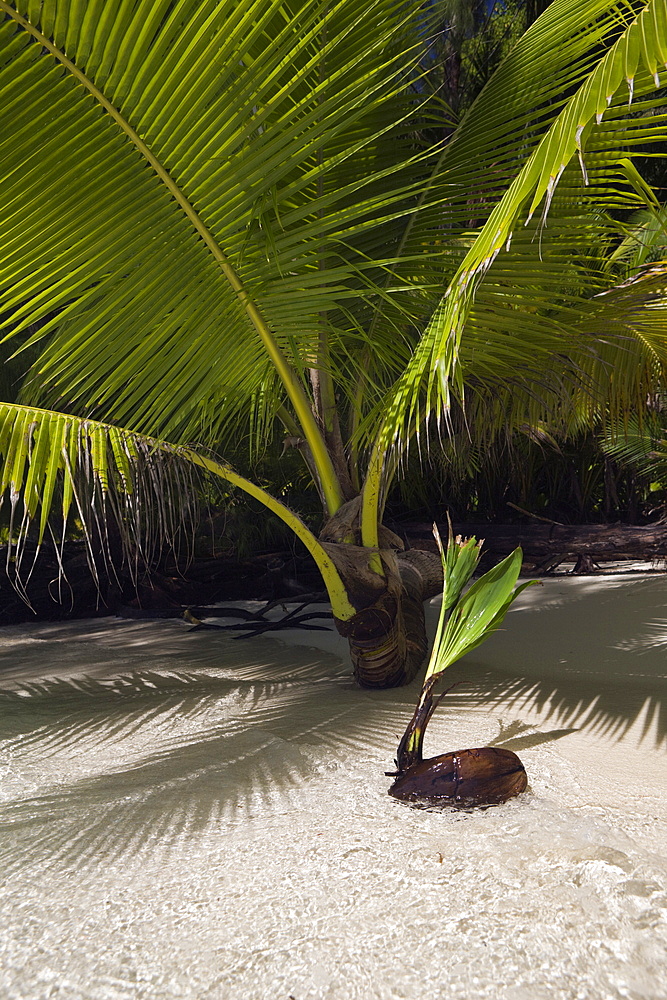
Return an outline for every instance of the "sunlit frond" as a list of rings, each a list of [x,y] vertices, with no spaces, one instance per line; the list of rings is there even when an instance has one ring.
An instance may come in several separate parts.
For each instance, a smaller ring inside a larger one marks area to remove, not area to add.
[[[344,620],[355,613],[333,559],[299,516],[265,490],[234,471],[228,464],[208,453],[76,416],[10,403],[0,403],[0,459],[4,459],[0,484],[0,503],[8,494],[10,506],[9,543],[7,549],[7,567],[16,586],[27,602],[21,569],[24,548],[32,523],[39,517],[38,548],[59,504],[60,541],[64,542],[71,511],[79,516],[94,577],[99,560],[112,563],[107,536],[109,514],[121,530],[125,556],[147,567],[152,562],[151,542],[173,544],[174,536],[182,526],[195,492],[192,481],[194,472],[221,479],[253,496],[290,527],[313,557],[325,581],[335,615]]]
[[[34,523],[38,551],[47,530],[61,545],[75,518],[83,529],[94,577],[99,563],[113,563],[109,543],[109,517],[120,526],[126,557],[131,553],[132,565],[151,563],[155,547],[164,544],[177,546],[180,531],[195,514],[197,504],[193,469],[175,449],[163,443],[110,425],[69,415],[16,404],[0,403],[0,458],[3,462],[0,484],[0,504],[7,500],[10,510],[7,568],[20,591],[31,570],[25,563],[25,545]]]
[[[315,351],[322,315],[339,338],[350,329],[344,310],[357,308],[382,273],[381,260],[394,256],[397,217],[411,209],[420,172],[405,123],[419,99],[406,93],[404,75],[415,68],[419,47],[404,29],[409,13],[400,0],[367,0],[323,5],[317,0],[215,1],[108,3],[97,28],[80,4],[49,0],[39,6],[23,1],[0,4],[0,82],[4,170],[0,206],[0,301],[5,329],[13,333],[39,321],[38,339],[53,335],[25,391],[23,399],[122,422],[150,434],[216,437],[220,410],[244,412],[261,391],[270,394],[273,411],[291,385],[276,360],[282,355],[297,380]]]
[[[592,4],[569,0],[551,5],[520,41],[461,124],[449,150],[444,151],[440,171],[454,170],[452,180],[461,184],[460,218],[467,200],[468,214],[480,218],[483,226],[449,279],[449,286],[394,393],[384,431],[387,441],[407,440],[412,428],[431,411],[448,413],[453,393],[462,399],[466,380],[462,361],[479,302],[488,302],[498,275],[507,275],[503,296],[508,310],[515,310],[529,339],[516,338],[507,323],[507,351],[515,353],[515,368],[536,369],[535,352],[571,357],[572,331],[582,302],[604,290],[605,275],[600,267],[591,268],[586,256],[609,228],[604,214],[658,203],[631,161],[635,144],[664,138],[662,102],[649,99],[659,86],[656,67],[667,53],[667,8],[664,0],[651,0],[633,7],[619,3]],[[513,91],[514,82],[525,104],[514,120],[498,107]],[[468,149],[474,165],[466,168],[456,161],[458,145]],[[473,143],[488,140],[489,153],[472,153]],[[534,100],[527,99],[525,87],[537,80]],[[497,169],[488,161],[497,147]],[[525,258],[527,234],[534,245]],[[441,225],[457,217],[444,212]],[[483,366],[484,350],[478,351],[478,362]],[[546,93],[553,84],[550,103]]]

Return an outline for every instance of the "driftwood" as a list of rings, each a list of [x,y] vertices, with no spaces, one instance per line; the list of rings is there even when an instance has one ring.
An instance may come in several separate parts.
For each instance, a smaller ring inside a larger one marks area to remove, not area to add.
[[[488,564],[493,564],[508,554],[518,545],[522,545],[526,567],[533,573],[547,573],[552,571],[562,562],[575,561],[574,573],[585,573],[593,571],[603,562],[631,560],[663,562],[667,559],[667,525],[634,526],[619,523],[600,525],[561,525],[553,523],[523,524],[505,524],[462,523],[453,525],[455,533],[485,539],[484,550]],[[429,524],[414,524],[406,527],[403,533],[412,547],[436,551]]]

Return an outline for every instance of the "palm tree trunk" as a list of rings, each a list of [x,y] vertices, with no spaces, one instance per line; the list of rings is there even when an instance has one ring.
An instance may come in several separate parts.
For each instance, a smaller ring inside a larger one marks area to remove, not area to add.
[[[382,529],[380,555],[385,575],[381,576],[370,568],[370,557],[377,552],[362,546],[324,540],[331,534],[331,521],[320,538],[323,546],[334,562],[343,580],[350,601],[357,613],[347,620],[334,619],[338,632],[348,640],[355,679],[360,686],[367,688],[389,688],[411,683],[428,653],[428,642],[425,628],[424,601],[440,591],[442,584],[442,569],[440,559],[436,554],[419,550],[401,551],[401,540],[386,529]]]

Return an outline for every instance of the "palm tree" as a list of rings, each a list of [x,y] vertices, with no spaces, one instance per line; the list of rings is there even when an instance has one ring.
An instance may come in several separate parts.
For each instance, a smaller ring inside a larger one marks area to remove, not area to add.
[[[36,518],[41,542],[54,511],[63,529],[72,510],[86,523],[99,517],[102,505],[132,504],[141,475],[160,492],[162,469],[185,463],[227,481],[259,499],[302,540],[322,571],[338,629],[348,638],[356,677],[366,687],[397,685],[412,679],[426,652],[423,600],[439,586],[439,558],[408,551],[382,524],[385,498],[407,448],[447,437],[454,426],[483,412],[494,427],[620,416],[662,385],[665,357],[662,269],[619,289],[600,259],[600,246],[615,246],[627,210],[659,211],[655,196],[632,163],[634,145],[661,137],[665,125],[657,72],[667,56],[667,0],[556,0],[526,32],[441,148],[422,147],[418,138],[435,112],[421,83],[432,5],[414,0],[89,0],[85,2],[0,0],[0,75],[3,181],[0,191],[0,315],[7,337],[22,337],[22,349],[42,347],[16,402],[1,404],[2,494],[9,497],[13,534],[22,537]],[[256,448],[279,427],[304,458],[322,502],[324,525],[318,536],[281,501],[231,468],[211,447],[245,433]]]

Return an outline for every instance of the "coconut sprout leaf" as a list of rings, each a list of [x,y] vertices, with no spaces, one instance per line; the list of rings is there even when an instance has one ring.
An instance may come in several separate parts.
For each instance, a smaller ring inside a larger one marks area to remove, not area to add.
[[[517,596],[527,587],[537,581],[530,581],[515,588],[522,562],[522,549],[518,548],[507,557],[477,580],[459,600],[435,642],[425,677],[425,681],[440,673],[457,660],[480,644],[500,626],[508,609]]]
[[[445,550],[437,527],[434,523],[433,530],[443,564],[443,591],[442,606],[446,612],[457,602],[463,589],[473,574],[480,558],[483,541],[479,541],[474,537],[464,539],[460,536],[454,537],[450,520],[448,543]]]
[[[433,532],[441,558],[443,570],[443,593],[431,658],[427,669],[424,684],[432,674],[431,668],[435,662],[436,650],[440,648],[447,619],[447,613],[456,603],[478,564],[481,553],[482,542],[478,542],[474,537],[464,540],[459,536],[454,537],[451,521],[448,517],[449,527],[447,549],[443,545],[437,525],[433,523]]]

